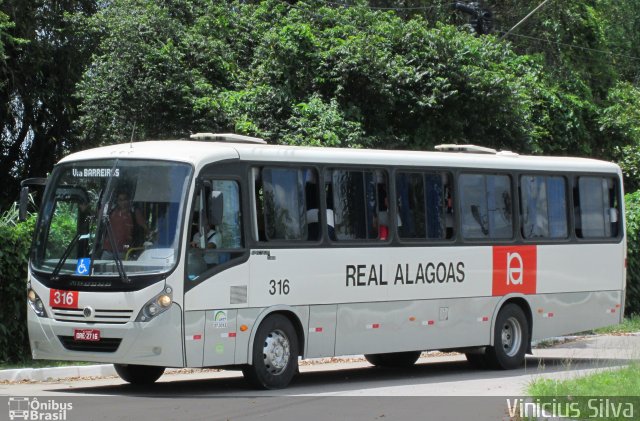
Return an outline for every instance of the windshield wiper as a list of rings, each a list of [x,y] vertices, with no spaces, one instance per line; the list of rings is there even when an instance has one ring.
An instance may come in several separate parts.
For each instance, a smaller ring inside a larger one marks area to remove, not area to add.
[[[118,164],[118,159],[116,159],[111,169],[108,181],[106,185],[100,192],[95,216],[93,217],[98,220],[103,222],[96,227],[96,240],[93,245],[91,253],[91,260],[92,264],[96,260],[98,249],[98,245],[102,238],[102,231],[106,230],[106,235],[111,247],[113,257],[122,283],[129,283],[132,281],[128,278],[121,259],[117,251],[115,239],[110,220],[108,209],[113,193],[111,187],[113,180],[113,175]]]
[[[131,282],[126,273],[124,266],[120,257],[118,254],[115,239],[112,228],[109,216],[105,214],[103,217],[104,224],[106,228],[107,237],[109,241],[111,247],[113,258],[115,262],[120,278],[123,283],[129,283]]]
[[[58,274],[66,261],[73,247],[77,242],[81,235],[80,233],[77,233],[65,249],[63,254],[53,271],[51,277],[52,280],[55,281],[59,280]]]

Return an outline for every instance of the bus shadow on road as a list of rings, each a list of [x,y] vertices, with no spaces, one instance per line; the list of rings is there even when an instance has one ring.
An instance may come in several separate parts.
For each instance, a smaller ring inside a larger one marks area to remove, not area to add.
[[[626,363],[626,360],[611,360],[544,358],[529,356],[523,367],[515,370],[492,370],[474,369],[464,360],[437,362],[422,361],[414,366],[406,368],[382,368],[370,366],[363,366],[342,368],[335,365],[326,370],[304,371],[296,376],[288,388],[280,390],[253,390],[244,380],[241,375],[221,377],[213,371],[210,378],[189,378],[190,375],[174,374],[165,375],[160,381],[152,385],[140,386],[125,384],[58,389],[54,392],[75,394],[116,396],[177,398],[184,397],[194,398],[201,397],[247,397],[309,395],[347,395],[356,394],[366,396],[368,389],[377,389],[374,395],[384,395],[380,388],[398,388],[388,393],[402,396],[404,387],[410,390],[419,386],[435,387],[439,384],[466,382],[479,382],[525,376],[541,376],[564,372],[571,376],[577,376],[581,370],[595,369],[618,366]],[[440,389],[435,390],[441,390],[439,394],[449,394]]]

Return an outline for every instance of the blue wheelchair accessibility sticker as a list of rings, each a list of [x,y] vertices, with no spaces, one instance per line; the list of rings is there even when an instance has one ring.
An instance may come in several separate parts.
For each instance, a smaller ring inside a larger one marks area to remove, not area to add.
[[[88,275],[89,273],[89,269],[91,262],[91,258],[79,258],[77,264],[75,274],[80,275]]]

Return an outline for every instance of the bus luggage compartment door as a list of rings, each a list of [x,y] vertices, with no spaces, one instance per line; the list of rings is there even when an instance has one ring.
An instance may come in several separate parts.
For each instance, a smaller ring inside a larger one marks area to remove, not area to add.
[[[230,365],[235,363],[235,357],[237,326],[237,309],[223,310],[224,309],[206,311],[205,324],[205,334],[204,349],[203,366],[209,366]]]

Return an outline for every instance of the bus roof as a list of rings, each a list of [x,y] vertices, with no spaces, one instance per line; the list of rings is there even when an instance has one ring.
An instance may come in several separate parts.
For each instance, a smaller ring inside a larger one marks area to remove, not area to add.
[[[499,152],[495,154],[477,153],[365,149],[333,148],[212,142],[202,141],[173,140],[175,141],[150,141],[122,144],[91,149],[71,154],[61,160],[60,163],[89,160],[117,158],[124,159],[149,159],[190,163],[197,168],[213,162],[234,159],[245,161],[265,162],[302,163],[320,163],[340,165],[358,165],[423,167],[492,169],[533,170],[620,173],[620,169],[616,164],[595,159],[567,157],[529,156],[506,152]]]

